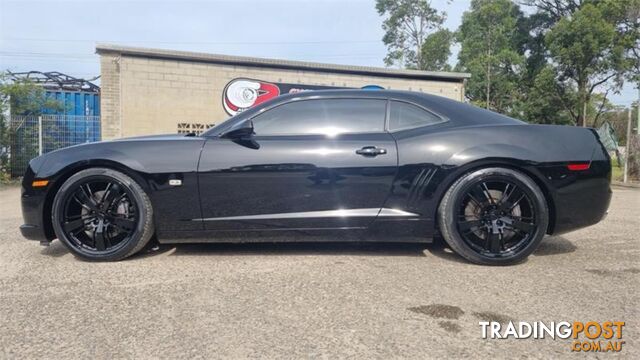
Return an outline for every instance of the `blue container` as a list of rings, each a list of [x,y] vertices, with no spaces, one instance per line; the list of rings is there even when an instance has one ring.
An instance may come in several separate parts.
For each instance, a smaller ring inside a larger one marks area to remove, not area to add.
[[[88,142],[101,141],[100,126],[100,93],[66,91],[50,90],[46,90],[45,95],[48,98],[57,100],[62,106],[61,110],[53,111],[49,110],[44,112],[45,115],[56,115],[58,120],[56,121],[58,130],[56,134],[51,136],[57,138],[58,143],[63,143],[67,146]]]
[[[63,108],[61,111],[49,111],[45,114],[54,115],[69,115],[100,116],[100,95],[97,93],[81,92],[59,91],[47,90],[45,93],[47,97],[58,101],[62,104]]]

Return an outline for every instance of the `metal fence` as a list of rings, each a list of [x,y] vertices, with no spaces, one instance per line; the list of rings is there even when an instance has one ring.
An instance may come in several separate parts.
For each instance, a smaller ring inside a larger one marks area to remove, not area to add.
[[[31,116],[18,116],[12,115],[9,124],[10,139],[8,152],[10,176],[15,177],[22,176],[26,170],[29,161],[35,157],[54,150],[74,145],[101,140],[100,125],[100,116],[53,115]]]

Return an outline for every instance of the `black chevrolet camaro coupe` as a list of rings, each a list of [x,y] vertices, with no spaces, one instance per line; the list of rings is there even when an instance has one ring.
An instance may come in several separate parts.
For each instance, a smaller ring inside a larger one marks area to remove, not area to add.
[[[32,159],[22,184],[23,236],[47,244],[56,237],[78,257],[93,260],[119,260],[134,254],[154,239],[161,243],[280,241],[369,241],[428,242],[440,235],[455,252],[474,263],[495,265],[515,263],[532,254],[545,234],[558,234],[595,224],[604,217],[610,201],[610,158],[593,130],[568,126],[530,125],[496,113],[437,96],[402,91],[329,90],[281,96],[243,112],[202,134],[149,136],[86,144],[63,149]]]

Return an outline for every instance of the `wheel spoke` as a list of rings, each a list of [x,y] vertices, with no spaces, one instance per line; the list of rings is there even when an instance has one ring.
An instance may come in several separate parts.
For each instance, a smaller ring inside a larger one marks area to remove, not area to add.
[[[112,224],[116,226],[118,228],[126,232],[129,232],[135,228],[135,220],[133,219],[124,218],[120,217],[115,217],[111,219]]]
[[[477,202],[480,207],[484,207],[486,204],[490,204],[491,202],[490,197],[485,193],[483,188],[479,185],[477,185],[472,188],[469,193],[469,196],[475,200]]]
[[[104,236],[105,244],[107,248],[109,248],[113,246],[112,239],[109,232],[107,227],[105,225],[105,230],[107,230],[103,232]]]
[[[501,251],[502,247],[502,235],[501,233],[489,232],[489,248],[490,252],[494,253],[498,253]]]
[[[464,232],[473,228],[475,228],[479,227],[483,225],[483,222],[479,220],[471,220],[469,221],[459,221],[458,224],[460,231]]]
[[[116,183],[109,183],[105,192],[103,195],[101,202],[100,207],[102,211],[106,211],[110,207],[113,202],[113,201],[120,193],[120,188],[118,184]]]
[[[486,199],[488,200],[489,204],[495,204],[495,201],[492,196],[486,184],[486,183],[483,182],[482,185],[482,190],[485,195]]]
[[[82,206],[84,206],[90,210],[94,211],[98,211],[98,205],[94,199],[93,198],[91,193],[87,194],[84,188],[81,186],[75,194],[75,196]]]
[[[483,206],[482,202],[477,199],[470,193],[469,192],[468,196],[471,202],[472,201],[478,208],[482,208]]]
[[[499,210],[506,212],[511,212],[511,210],[517,206],[524,196],[524,194],[521,190],[514,186],[513,186],[510,192],[507,193],[506,190],[499,202],[498,205]]]
[[[81,218],[76,220],[65,222],[62,226],[65,232],[70,233],[72,233],[79,229],[84,228],[86,219]]]
[[[525,233],[529,233],[535,228],[534,224],[514,219],[510,226],[516,229],[520,230]]]
[[[105,243],[104,232],[104,222],[100,221],[94,232],[94,241],[96,249],[102,251],[106,249]]]
[[[509,212],[518,206],[520,202],[524,199],[526,195],[523,192],[517,199],[517,200],[510,205],[507,211],[509,211]]]

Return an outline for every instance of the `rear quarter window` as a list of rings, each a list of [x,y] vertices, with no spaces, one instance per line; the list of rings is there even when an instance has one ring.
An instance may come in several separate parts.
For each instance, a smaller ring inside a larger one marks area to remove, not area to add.
[[[420,127],[444,122],[442,118],[434,114],[415,105],[399,101],[391,101],[390,105],[389,122],[389,131],[395,131]]]

